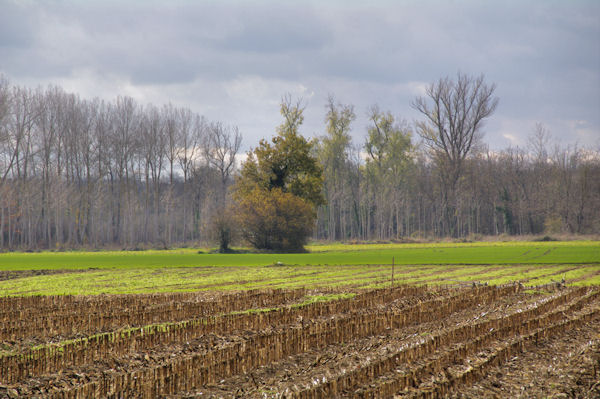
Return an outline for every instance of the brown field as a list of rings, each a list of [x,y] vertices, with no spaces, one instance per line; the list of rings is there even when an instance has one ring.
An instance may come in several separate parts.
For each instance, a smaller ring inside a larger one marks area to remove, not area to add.
[[[370,398],[419,398],[600,397],[600,287],[556,288],[542,292],[529,292],[516,284],[498,287],[479,286],[466,288],[401,286],[390,289],[356,291],[356,297],[332,299],[336,291],[280,290],[227,293],[187,293],[128,295],[3,297],[0,301],[0,397],[86,398],[91,397],[127,398],[148,397],[189,398],[320,398],[343,397]],[[329,301],[307,302],[307,296],[321,295]]]

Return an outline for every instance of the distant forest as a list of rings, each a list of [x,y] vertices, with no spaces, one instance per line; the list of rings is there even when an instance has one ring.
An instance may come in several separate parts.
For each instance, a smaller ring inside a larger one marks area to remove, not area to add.
[[[120,97],[110,102],[97,99],[83,99],[58,87],[31,89],[14,85],[0,75],[0,249],[55,249],[85,247],[168,247],[213,242],[215,216],[231,198],[229,190],[239,170],[235,160],[240,152],[242,136],[236,127],[220,122],[210,121],[186,108],[137,104],[133,98]],[[326,203],[318,208],[313,238],[328,240],[380,240],[536,234],[600,234],[600,155],[598,149],[555,145],[542,124],[533,127],[526,148],[513,147],[500,151],[491,151],[475,128],[467,147],[454,150],[435,140],[427,116],[436,115],[422,97],[410,104],[424,115],[424,121],[412,126],[391,113],[374,106],[369,111],[370,125],[361,143],[353,144],[350,134],[355,117],[354,106],[341,104],[331,97],[324,110],[323,134],[314,140],[313,152],[323,168],[323,186]],[[478,87],[483,81],[459,76],[458,81]],[[428,89],[429,100],[446,82],[442,80]],[[486,117],[492,114],[496,102],[491,102]]]

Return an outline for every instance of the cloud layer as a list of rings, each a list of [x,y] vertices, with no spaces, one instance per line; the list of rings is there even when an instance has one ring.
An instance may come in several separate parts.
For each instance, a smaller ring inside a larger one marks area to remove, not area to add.
[[[367,107],[376,103],[408,121],[419,117],[409,105],[414,96],[421,94],[426,84],[445,76],[455,76],[458,71],[476,75],[485,74],[488,81],[496,84],[501,106],[485,126],[487,143],[497,148],[524,143],[538,120],[562,143],[600,146],[600,3],[593,1],[468,2],[406,1],[357,2],[185,1],[172,2],[52,1],[32,2],[0,0],[0,69],[14,84],[36,85],[54,83],[87,97],[113,98],[118,95],[129,95],[144,103],[185,105],[210,118],[238,125],[244,136],[244,148],[255,145],[260,138],[272,135],[279,121],[278,102],[284,92],[303,97],[307,105],[305,135],[322,135],[325,99],[330,93],[343,103],[354,104],[358,115],[353,134],[357,143],[364,141]]]

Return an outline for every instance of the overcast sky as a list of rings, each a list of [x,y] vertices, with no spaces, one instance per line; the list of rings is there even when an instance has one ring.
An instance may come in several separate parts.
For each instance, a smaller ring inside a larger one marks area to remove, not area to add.
[[[326,97],[331,93],[341,103],[354,105],[357,118],[352,132],[356,144],[365,141],[368,108],[374,103],[411,123],[419,117],[409,104],[430,82],[462,72],[473,75],[484,74],[488,83],[496,83],[500,106],[484,127],[485,141],[497,150],[512,145],[525,145],[537,122],[543,122],[556,141],[600,149],[600,1],[344,1],[73,1],[22,1],[0,0],[0,70],[14,84],[30,86],[57,84],[86,98],[99,97],[111,100],[120,95],[131,96],[143,104],[161,105],[169,102],[190,108],[212,120],[238,125],[244,137],[243,149],[255,146],[260,138],[270,138],[281,121],[278,104],[284,93],[303,98],[307,108],[302,134],[313,136],[323,135]]]

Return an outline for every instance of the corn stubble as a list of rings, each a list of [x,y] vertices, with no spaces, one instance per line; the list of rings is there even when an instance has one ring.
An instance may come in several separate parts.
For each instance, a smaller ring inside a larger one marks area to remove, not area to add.
[[[293,306],[306,300],[307,290],[265,290],[208,296],[198,293],[102,296],[18,297],[0,299],[0,338],[9,350],[0,357],[0,397],[23,396],[52,398],[123,397],[238,397],[319,398],[342,397],[372,398],[413,397],[427,398],[452,397],[486,379],[523,353],[533,353],[549,339],[556,340],[580,328],[600,326],[600,291],[598,287],[562,288],[545,295],[527,293],[518,285],[501,286],[476,286],[467,288],[402,286],[357,292],[355,297]],[[592,382],[600,373],[600,367],[590,366],[586,372]],[[595,387],[584,378],[582,385],[593,396]],[[476,396],[496,395],[492,388]],[[586,348],[598,348],[585,341]]]

